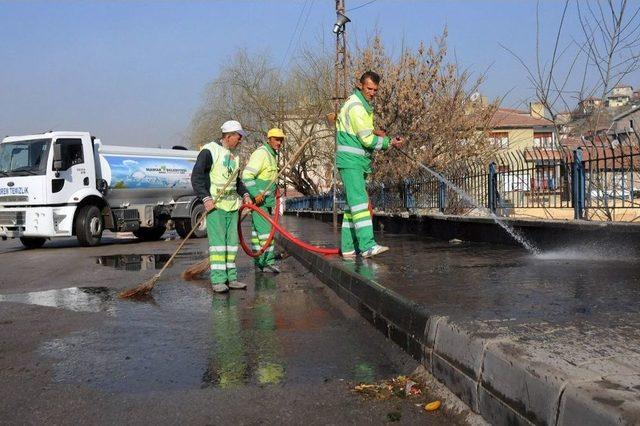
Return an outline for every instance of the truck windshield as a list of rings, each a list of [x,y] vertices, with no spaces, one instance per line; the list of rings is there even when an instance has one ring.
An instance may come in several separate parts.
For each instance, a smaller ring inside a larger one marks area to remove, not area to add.
[[[39,139],[35,140],[29,140],[0,143],[0,177],[13,176],[38,175],[42,175],[46,173],[46,166],[51,139]]]

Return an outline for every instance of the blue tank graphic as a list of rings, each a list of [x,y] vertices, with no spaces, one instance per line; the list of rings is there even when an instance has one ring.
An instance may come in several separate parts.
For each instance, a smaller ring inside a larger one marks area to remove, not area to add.
[[[111,170],[111,179],[109,186],[116,189],[121,188],[191,188],[191,184],[190,179],[195,160],[157,157],[142,157],[111,155],[103,155],[108,163]]]

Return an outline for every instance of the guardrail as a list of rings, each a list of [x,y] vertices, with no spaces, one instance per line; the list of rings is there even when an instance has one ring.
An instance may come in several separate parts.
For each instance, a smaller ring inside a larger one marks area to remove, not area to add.
[[[632,221],[640,219],[640,147],[638,143],[638,136],[635,132],[624,137],[615,138],[602,134],[590,140],[583,138],[572,146],[538,147],[504,152],[488,164],[466,162],[443,173],[450,181],[469,194],[478,204],[504,216],[526,216],[549,218],[611,220]],[[399,181],[374,182],[368,186],[371,202],[376,210],[388,212],[407,211],[417,213],[424,211],[438,211],[451,214],[469,214],[475,207],[460,197],[435,177],[419,175]],[[288,199],[285,208],[290,211],[333,211],[333,196],[331,192],[321,195]],[[337,198],[340,211],[344,205],[344,199],[339,191]]]

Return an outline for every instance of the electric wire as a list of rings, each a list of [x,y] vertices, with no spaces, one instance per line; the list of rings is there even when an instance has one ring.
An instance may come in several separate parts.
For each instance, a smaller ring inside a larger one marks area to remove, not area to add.
[[[300,33],[298,37],[297,38],[296,44],[292,52],[292,56],[293,55],[297,52],[300,45],[300,41],[302,37],[304,31],[311,11],[315,2],[315,0],[311,0],[308,10],[303,23],[301,27],[300,28]],[[290,61],[287,61],[287,65],[288,63]]]
[[[345,12],[348,12],[356,10],[366,6],[373,3],[377,1],[378,0],[372,0],[358,6],[345,10]]]
[[[298,16],[294,30],[290,37],[289,42],[281,63],[279,70],[283,70],[282,69],[287,61],[288,54],[292,46],[292,44],[297,35],[299,25],[304,14],[306,8],[309,3],[309,0],[305,0],[303,7],[300,12]]]

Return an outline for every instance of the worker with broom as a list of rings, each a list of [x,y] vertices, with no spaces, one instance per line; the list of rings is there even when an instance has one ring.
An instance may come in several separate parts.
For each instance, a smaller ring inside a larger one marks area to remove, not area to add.
[[[237,231],[238,211],[241,196],[244,203],[251,204],[252,200],[239,175],[239,159],[235,154],[236,149],[240,143],[245,133],[238,121],[230,120],[221,125],[222,137],[220,141],[214,141],[204,145],[198,156],[191,175],[191,180],[194,191],[203,201],[207,216],[206,220],[209,249],[210,279],[214,293],[223,293],[233,289],[245,289],[247,285],[238,281],[235,260],[238,248],[238,235]],[[226,185],[233,174],[237,176],[235,185]]]
[[[267,141],[253,152],[242,174],[242,179],[247,189],[257,205],[270,216],[276,203],[275,195],[276,191],[275,180],[278,174],[278,154],[285,137],[284,132],[278,128],[271,128],[267,134]],[[255,211],[252,211],[252,249],[257,251],[265,245],[271,231],[271,225]],[[274,273],[281,272],[275,263],[274,244],[273,239],[269,247],[259,256],[254,259],[256,268],[263,272]]]
[[[365,184],[367,175],[371,173],[372,154],[376,151],[386,150],[391,146],[401,146],[405,140],[400,137],[389,138],[384,131],[374,129],[372,102],[378,90],[381,76],[368,70],[360,77],[358,87],[341,107],[336,122],[337,143],[336,166],[343,182],[346,200],[341,231],[341,251],[344,259],[353,259],[358,254],[366,258],[385,252],[389,248],[377,244],[374,238],[372,218],[369,209],[369,201]]]

